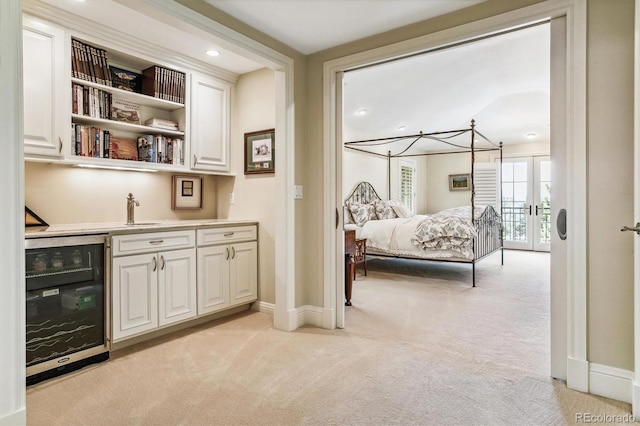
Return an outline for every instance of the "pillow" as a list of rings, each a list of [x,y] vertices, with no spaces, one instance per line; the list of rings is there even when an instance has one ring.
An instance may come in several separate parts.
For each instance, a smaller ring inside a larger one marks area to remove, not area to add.
[[[350,224],[354,223],[354,221],[351,213],[349,207],[350,204],[348,203],[343,206],[343,218],[344,224]]]
[[[405,218],[412,217],[412,214],[404,204],[400,204],[396,205],[393,205],[392,207],[398,218]]]
[[[397,216],[390,202],[386,201],[380,201],[375,201],[375,209],[376,215],[379,220],[390,219],[396,218]]]
[[[370,205],[354,203],[350,203],[349,207],[354,223],[358,226],[363,226],[370,218]]]

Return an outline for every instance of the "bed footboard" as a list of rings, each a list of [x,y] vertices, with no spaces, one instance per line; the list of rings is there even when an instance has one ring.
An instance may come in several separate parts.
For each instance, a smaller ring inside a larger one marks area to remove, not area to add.
[[[479,218],[475,222],[477,231],[477,235],[474,239],[474,260],[477,261],[486,256],[502,248],[503,247],[502,230],[502,222],[500,216],[491,205],[487,207]]]

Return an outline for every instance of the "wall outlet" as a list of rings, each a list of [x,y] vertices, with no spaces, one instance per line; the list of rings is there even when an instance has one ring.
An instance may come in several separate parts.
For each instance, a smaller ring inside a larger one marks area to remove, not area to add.
[[[235,204],[235,196],[234,192],[230,192],[232,193],[229,193],[229,204]]]
[[[302,199],[303,197],[303,186],[301,185],[295,185],[294,188],[294,199]]]

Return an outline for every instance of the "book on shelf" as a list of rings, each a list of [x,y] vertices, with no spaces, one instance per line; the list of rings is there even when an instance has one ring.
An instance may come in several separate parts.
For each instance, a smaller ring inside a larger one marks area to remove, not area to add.
[[[126,123],[141,125],[140,106],[141,105],[118,98],[113,98],[111,101],[111,119],[115,121],[128,122]]]
[[[72,77],[108,86],[112,85],[108,62],[108,55],[106,50],[93,46],[76,39],[72,38],[71,53]]]
[[[141,93],[142,75],[136,72],[113,66],[109,66],[111,79],[113,87],[124,90],[132,92]]]
[[[156,163],[154,143],[154,139],[153,135],[142,135],[137,137],[138,161]]]
[[[178,103],[184,103],[184,87],[185,73],[175,70],[155,65],[142,71],[142,93],[158,98],[167,100]]]
[[[145,121],[146,126],[164,129],[169,130],[178,130],[178,123],[174,121],[165,119],[157,118],[151,118]]]
[[[138,154],[137,141],[134,139],[123,138],[110,135],[109,158],[116,159],[138,161]]]

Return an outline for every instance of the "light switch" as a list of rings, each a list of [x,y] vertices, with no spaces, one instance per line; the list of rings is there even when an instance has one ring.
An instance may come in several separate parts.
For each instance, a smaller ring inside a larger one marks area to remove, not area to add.
[[[234,192],[230,192],[232,193],[229,193],[229,204],[235,204],[235,197]]]
[[[303,186],[301,185],[295,185],[294,188],[294,199],[302,199],[303,197]]]

